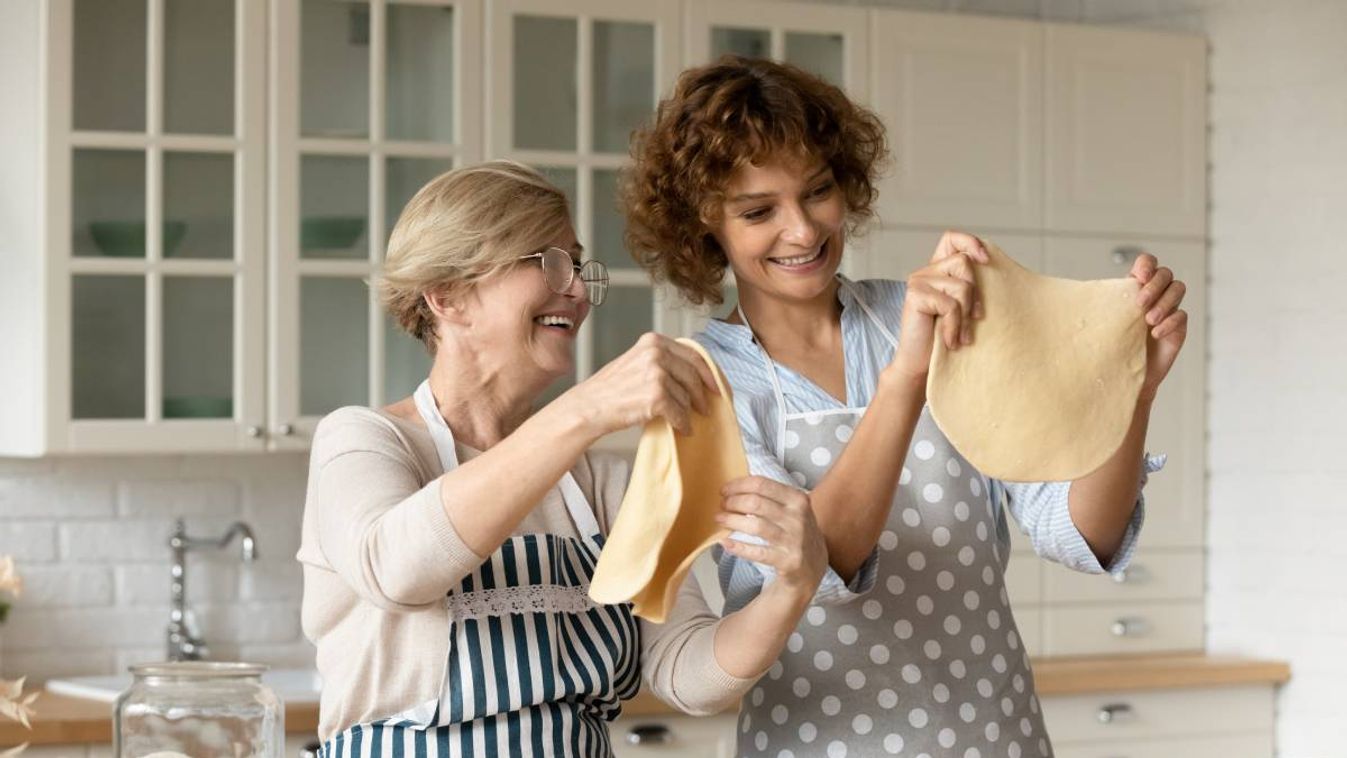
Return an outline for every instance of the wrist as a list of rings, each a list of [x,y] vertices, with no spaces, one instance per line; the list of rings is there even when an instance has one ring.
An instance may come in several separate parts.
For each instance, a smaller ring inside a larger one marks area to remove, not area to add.
[[[563,433],[576,436],[584,440],[586,449],[608,432],[602,422],[601,416],[596,406],[587,402],[576,385],[539,411],[539,415],[548,414],[553,422],[561,426]]]
[[[883,369],[878,379],[877,391],[893,391],[916,399],[919,404],[925,401],[925,394],[928,375],[926,370],[909,370],[895,362],[890,364]]]

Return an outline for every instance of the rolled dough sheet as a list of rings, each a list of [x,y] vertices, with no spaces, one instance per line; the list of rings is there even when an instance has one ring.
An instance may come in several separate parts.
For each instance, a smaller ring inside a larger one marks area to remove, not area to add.
[[[1097,469],[1119,448],[1131,422],[1145,373],[1147,328],[1135,297],[1141,286],[1134,278],[1078,281],[1041,276],[1019,265],[996,246],[986,242],[991,264],[974,266],[974,276],[984,308],[984,317],[973,325],[974,342],[951,352],[939,338],[935,341],[927,383],[927,398],[933,418],[958,451],[983,474],[1007,481],[1060,481],[1077,479]]]
[[[712,370],[721,394],[708,396],[709,414],[692,414],[690,437],[677,434],[664,418],[646,423],[635,457],[632,476],[615,521],[602,550],[588,593],[592,601],[608,604],[632,601],[635,614],[652,622],[663,623],[673,605],[680,586],[695,558],[705,549],[730,533],[713,520],[721,505],[720,489],[727,481],[749,475],[728,381],[705,350],[692,339],[679,340],[697,351]]]

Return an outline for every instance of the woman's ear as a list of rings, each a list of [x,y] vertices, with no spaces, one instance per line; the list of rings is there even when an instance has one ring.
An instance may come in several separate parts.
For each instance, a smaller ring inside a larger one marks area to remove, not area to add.
[[[433,290],[425,292],[422,296],[423,300],[437,322],[447,322],[455,324],[465,324],[467,320],[461,297],[452,295],[446,290]]]

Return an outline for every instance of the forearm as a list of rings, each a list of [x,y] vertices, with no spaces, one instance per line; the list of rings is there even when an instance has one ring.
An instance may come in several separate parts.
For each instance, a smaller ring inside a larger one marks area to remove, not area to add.
[[[1068,494],[1068,506],[1072,521],[1101,564],[1107,566],[1121,545],[1135,506],[1152,398],[1144,394],[1138,401],[1132,422],[1119,449],[1096,471],[1071,483]]]
[[[850,582],[873,549],[886,522],[897,483],[924,401],[924,377],[914,377],[889,369],[882,372],[872,401],[844,451],[811,494],[816,519],[827,544],[830,567],[846,581]]]
[[[775,582],[770,584],[751,602],[742,609],[723,618],[717,627],[714,642],[714,654],[718,665],[728,674],[735,677],[754,679],[762,675],[777,659],[789,636],[797,625],[811,598],[811,593],[797,591]]]
[[[512,433],[478,456],[442,476],[440,480],[440,498],[449,519],[465,544],[479,555],[490,555],[499,547],[525,517],[595,441],[600,433],[593,423],[570,404],[560,399],[549,404],[529,418]]]

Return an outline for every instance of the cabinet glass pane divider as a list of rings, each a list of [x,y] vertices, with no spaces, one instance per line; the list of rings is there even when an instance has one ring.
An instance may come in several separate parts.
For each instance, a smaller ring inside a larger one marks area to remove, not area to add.
[[[531,166],[540,166],[573,168],[621,169],[627,165],[628,157],[624,154],[600,153],[579,153],[564,151],[530,150],[513,149],[509,153],[509,158]]]
[[[154,148],[172,151],[209,152],[220,153],[233,152],[243,148],[242,140],[228,136],[146,134],[90,131],[71,132],[69,143],[72,148],[133,149],[141,150]]]
[[[235,276],[244,274],[244,266],[237,261],[222,259],[186,259],[178,258],[158,260],[76,257],[69,261],[68,272],[74,274],[117,275],[135,275],[158,274],[173,276]]]

